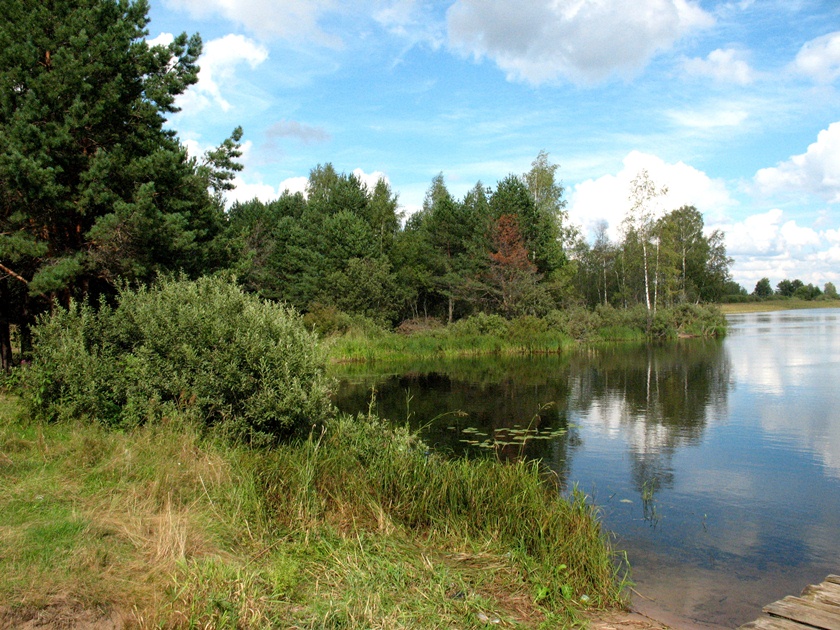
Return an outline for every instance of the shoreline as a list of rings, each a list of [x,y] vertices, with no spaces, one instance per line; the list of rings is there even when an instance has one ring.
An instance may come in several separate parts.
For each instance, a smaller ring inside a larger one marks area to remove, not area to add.
[[[806,300],[786,299],[782,300],[772,300],[751,302],[724,304],[719,304],[718,306],[724,315],[757,313],[766,312],[773,312],[789,310],[840,308],[840,300],[814,300],[810,301]]]

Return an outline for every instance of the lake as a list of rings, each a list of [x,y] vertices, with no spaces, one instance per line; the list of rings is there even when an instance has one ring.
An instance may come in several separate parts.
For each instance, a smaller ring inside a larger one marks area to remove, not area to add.
[[[635,584],[634,607],[673,626],[734,627],[757,617],[763,606],[840,570],[840,308],[731,315],[729,334],[723,341],[693,339],[653,346],[589,348],[561,356],[424,362],[390,367],[379,364],[336,367],[339,383],[336,402],[340,409],[355,412],[373,407],[381,416],[419,428],[426,442],[446,453],[482,456],[488,450],[503,458],[523,456],[542,459],[557,475],[563,488],[580,487],[600,509],[605,528],[615,534],[614,547],[627,552]],[[534,437],[522,444],[511,438],[511,427]]]

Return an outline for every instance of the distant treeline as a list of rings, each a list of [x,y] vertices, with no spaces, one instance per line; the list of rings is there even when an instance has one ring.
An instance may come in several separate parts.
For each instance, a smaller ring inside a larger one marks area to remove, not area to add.
[[[757,282],[752,293],[748,293],[743,287],[737,286],[737,291],[728,292],[723,301],[731,303],[778,299],[788,299],[792,298],[809,301],[816,300],[835,300],[840,299],[835,286],[832,282],[826,282],[822,290],[814,284],[806,284],[799,279],[784,279],[779,282],[774,290],[771,285],[769,278],[765,277]]]

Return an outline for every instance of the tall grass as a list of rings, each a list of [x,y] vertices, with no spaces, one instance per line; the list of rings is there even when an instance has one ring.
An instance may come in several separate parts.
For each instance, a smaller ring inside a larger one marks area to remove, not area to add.
[[[563,352],[581,343],[641,342],[682,337],[719,337],[726,333],[726,320],[718,307],[690,304],[683,304],[674,307],[658,309],[655,316],[642,306],[626,309],[600,306],[593,310],[577,307],[553,311],[541,318],[528,316],[507,320],[499,316],[480,313],[446,326],[433,327],[406,334],[377,330],[372,333],[354,329],[328,339],[328,352],[334,361],[356,361],[440,358],[466,358],[486,355],[549,354]]]
[[[314,428],[308,438],[267,450],[234,446],[195,424],[177,419],[116,432],[96,423],[38,423],[21,419],[14,398],[0,401],[0,615],[0,624],[13,626],[50,613],[67,620],[95,611],[133,627],[325,628],[375,628],[482,627],[487,617],[515,627],[559,627],[570,624],[581,607],[607,606],[620,601],[621,579],[592,507],[577,493],[566,500],[536,463],[503,464],[495,460],[447,460],[429,452],[417,436],[369,417],[341,417]]]

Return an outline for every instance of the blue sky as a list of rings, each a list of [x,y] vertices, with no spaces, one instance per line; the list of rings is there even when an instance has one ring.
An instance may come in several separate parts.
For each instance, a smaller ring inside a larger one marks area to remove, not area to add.
[[[724,230],[734,278],[751,291],[759,278],[800,278],[807,283],[840,282],[840,4],[835,0],[440,0],[151,0],[149,39],[164,42],[170,34],[199,32],[205,43],[200,81],[179,100],[183,110],[169,121],[192,152],[200,153],[224,140],[236,125],[244,127],[244,168],[231,199],[276,198],[286,189],[301,190],[311,168],[330,161],[339,171],[388,180],[407,215],[419,207],[433,177],[442,172],[451,192],[459,198],[479,180],[490,187],[510,173],[523,174],[542,149],[559,168],[571,219],[586,234],[599,219],[608,221],[612,238],[619,238],[631,179],[644,167],[658,185],[668,187],[663,210],[693,204],[703,213],[707,228]]]

